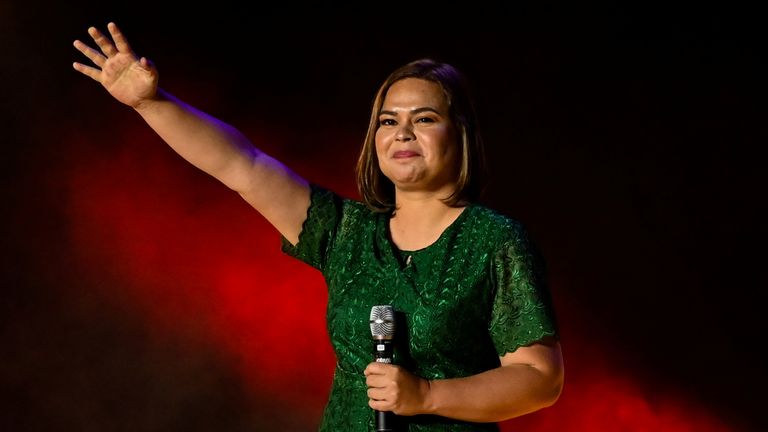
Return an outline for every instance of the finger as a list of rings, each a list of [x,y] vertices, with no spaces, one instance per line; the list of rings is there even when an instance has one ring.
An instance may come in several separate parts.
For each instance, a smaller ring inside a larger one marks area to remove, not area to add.
[[[112,57],[118,53],[116,49],[109,39],[104,36],[99,30],[94,27],[90,27],[88,30],[89,35],[90,35],[99,47],[106,57]]]
[[[80,41],[77,40],[73,42],[75,48],[82,53],[92,61],[98,66],[103,68],[106,58],[101,53]]]
[[[367,392],[367,396],[370,401],[374,401],[380,403],[387,402],[387,400],[385,392],[381,390],[377,389],[369,389]]]
[[[371,375],[366,378],[366,385],[371,388],[383,388],[387,386],[392,383],[392,380],[383,375]]]
[[[383,363],[373,362],[369,363],[364,372],[366,376],[367,375],[371,375],[373,374],[378,375],[386,373],[388,367],[391,367],[392,365],[385,364]]]
[[[374,376],[370,375],[368,376],[367,376],[365,381],[367,387],[377,387],[380,385],[377,385],[379,380]]]
[[[100,75],[101,71],[98,69],[82,64],[83,63],[73,62],[73,68],[78,71],[91,78],[99,82],[100,82]]]
[[[391,411],[391,407],[389,403],[385,401],[379,401],[371,399],[369,399],[369,404],[368,402],[369,407],[375,410],[380,411]]]
[[[134,54],[127,40],[115,23],[111,22],[108,25],[108,29],[116,45],[117,51],[123,53]]]

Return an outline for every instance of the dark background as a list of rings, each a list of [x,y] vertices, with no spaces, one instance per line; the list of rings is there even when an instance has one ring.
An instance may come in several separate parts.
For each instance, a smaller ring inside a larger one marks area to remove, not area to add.
[[[162,86],[190,103],[264,140],[264,148],[310,179],[354,195],[352,171],[377,86],[390,70],[412,59],[429,56],[452,63],[467,74],[473,87],[490,157],[491,181],[483,202],[524,222],[547,257],[561,326],[568,378],[558,418],[576,418],[596,400],[621,399],[625,386],[591,393],[586,390],[594,377],[619,376],[651,407],[670,394],[684,406],[672,418],[693,422],[698,408],[734,430],[757,430],[766,423],[758,415],[765,404],[766,364],[757,353],[763,343],[766,276],[764,268],[766,61],[761,22],[756,11],[730,6],[697,6],[449,7],[438,4],[378,4],[372,10],[300,6],[270,9],[214,3],[149,11],[150,4],[101,7],[95,1],[53,6],[29,3],[0,5],[3,154],[2,273],[0,384],[5,405],[0,414],[0,430],[310,430],[320,411],[273,398],[269,391],[248,391],[232,357],[193,332],[159,324],[126,296],[116,301],[109,291],[132,292],[131,283],[113,273],[100,273],[95,256],[112,257],[112,246],[82,255],[83,231],[72,202],[87,202],[99,209],[101,199],[121,190],[119,181],[106,182],[96,195],[73,199],[72,177],[101,181],[95,173],[131,168],[132,176],[144,176],[143,157],[159,159],[160,178],[174,178],[185,195],[224,196],[229,192],[172,155],[131,110],[112,100],[98,84],[70,69],[72,61],[87,61],[70,44],[76,37],[88,42],[87,27],[117,21],[138,53],[150,57],[160,68]],[[586,422],[553,423],[537,413],[525,426],[540,430],[591,430]],[[601,423],[602,430],[638,430],[660,413],[629,414],[632,425]],[[323,404],[330,371],[324,367],[314,385],[313,404]],[[106,168],[97,164],[127,153],[136,160]],[[269,259],[286,265],[272,236]],[[314,302],[310,315],[321,321],[324,304]],[[192,242],[192,247],[214,255],[208,244]],[[241,216],[248,210],[234,202],[227,207]],[[155,303],[150,290],[137,296]],[[333,366],[327,350],[322,364]]]

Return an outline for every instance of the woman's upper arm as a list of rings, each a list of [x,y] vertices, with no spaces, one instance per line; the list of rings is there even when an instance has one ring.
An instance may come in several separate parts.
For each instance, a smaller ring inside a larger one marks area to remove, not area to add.
[[[519,347],[515,351],[506,353],[500,357],[501,367],[520,366],[526,366],[535,369],[543,379],[541,381],[543,394],[550,398],[552,402],[558,398],[563,385],[564,375],[564,367],[562,353],[560,343],[553,338],[548,337],[543,340],[526,346]]]
[[[500,357],[502,366],[517,364],[523,364],[531,366],[546,372],[550,371],[555,372],[559,371],[562,367],[563,360],[560,343],[550,336],[541,341],[517,348],[515,351],[506,353]]]
[[[242,187],[237,192],[253,207],[258,211],[289,241],[295,245],[298,241],[299,235],[307,215],[307,210],[310,204],[310,187],[308,182],[277,160],[263,153],[253,158],[253,163],[242,171]]]

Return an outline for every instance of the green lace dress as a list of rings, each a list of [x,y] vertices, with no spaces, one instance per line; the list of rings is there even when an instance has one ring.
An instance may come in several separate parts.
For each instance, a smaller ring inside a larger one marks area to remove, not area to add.
[[[557,331],[548,291],[542,278],[542,266],[520,223],[477,204],[469,205],[432,245],[416,251],[399,251],[389,238],[388,214],[371,212],[364,204],[340,196],[316,185],[311,186],[311,206],[295,247],[282,237],[282,251],[320,270],[328,286],[327,327],[337,360],[332,387],[320,427],[320,431],[359,432],[375,430],[373,411],[369,407],[363,369],[373,360],[369,317],[372,306],[390,304],[396,310],[396,325],[394,362],[422,377],[432,380],[473,375],[499,366],[499,356],[547,336],[556,336]],[[499,431],[496,423],[471,423],[432,415],[398,416],[401,431]]]

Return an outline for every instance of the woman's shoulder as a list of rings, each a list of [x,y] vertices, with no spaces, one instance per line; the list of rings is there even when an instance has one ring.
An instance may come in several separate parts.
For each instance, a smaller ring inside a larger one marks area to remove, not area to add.
[[[525,230],[524,224],[518,219],[508,214],[502,212],[494,208],[478,203],[473,203],[471,207],[474,218],[474,223],[494,229],[501,235],[506,235],[512,233],[517,233]]]
[[[374,219],[377,214],[370,209],[362,202],[356,199],[349,197],[331,189],[321,185],[314,183],[311,186],[311,195],[313,204],[320,206],[327,206],[335,208],[343,220],[344,219],[360,220],[365,219]]]
[[[492,208],[481,205],[475,205],[473,209],[473,217],[470,223],[474,247],[478,250],[483,250],[490,254],[494,257],[494,262],[507,262],[511,260],[519,262],[526,262],[539,268],[543,268],[543,262],[542,257],[526,226],[521,220]]]
[[[471,204],[471,213],[472,217],[469,218],[469,227],[476,239],[485,239],[485,241],[497,247],[511,243],[517,243],[523,241],[527,242],[528,236],[527,229],[524,223],[520,220],[508,214],[502,212],[496,209],[479,203]]]

